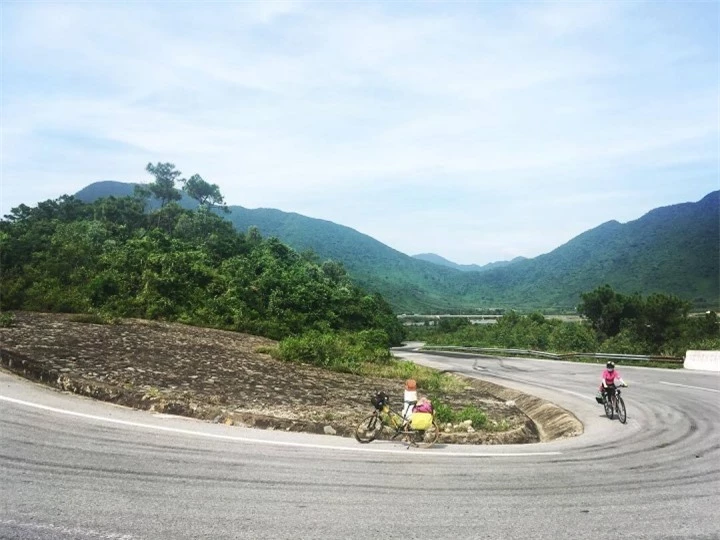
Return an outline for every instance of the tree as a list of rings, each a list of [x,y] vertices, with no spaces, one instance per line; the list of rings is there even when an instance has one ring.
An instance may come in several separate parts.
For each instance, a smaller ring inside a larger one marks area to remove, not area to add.
[[[263,240],[262,236],[259,230],[256,226],[251,226],[248,228],[247,237],[248,243],[253,246],[261,244]]]
[[[641,317],[637,321],[637,333],[658,352],[663,345],[679,337],[683,329],[691,304],[673,295],[656,293],[647,297]]]
[[[182,173],[176,170],[174,164],[168,163],[158,163],[155,165],[148,163],[146,170],[155,177],[155,181],[147,186],[147,188],[153,196],[160,200],[161,208],[171,202],[181,200],[182,196],[179,190],[175,188],[175,182]]]
[[[224,199],[220,192],[219,187],[215,184],[210,184],[203,179],[200,175],[196,174],[189,179],[180,181],[184,184],[182,190],[192,198],[197,200],[200,206],[206,208],[221,208],[225,213],[229,213],[229,210],[225,204]]]
[[[606,284],[590,292],[581,294],[582,301],[577,309],[579,314],[590,319],[590,324],[599,335],[604,338],[615,336],[619,333],[626,305],[626,301],[624,296],[615,292],[610,285]]]

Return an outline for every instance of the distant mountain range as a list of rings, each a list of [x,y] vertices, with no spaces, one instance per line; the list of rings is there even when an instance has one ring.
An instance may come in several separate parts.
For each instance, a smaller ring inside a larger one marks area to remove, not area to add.
[[[462,271],[475,271],[480,272],[500,267],[503,267],[513,263],[527,259],[524,257],[517,257],[509,261],[498,261],[489,263],[481,266],[476,264],[471,264],[467,265],[463,264],[458,264],[433,253],[424,253],[414,255],[411,257]]]
[[[351,228],[331,222],[273,209],[250,209],[230,205],[231,212],[224,215],[242,232],[254,225],[264,236],[274,236],[298,251],[313,250],[321,260],[330,259],[342,262],[356,282],[368,290],[383,294],[397,312],[423,313],[462,309],[512,308],[521,309],[572,309],[578,302],[581,294],[605,283],[624,293],[671,293],[694,302],[696,306],[718,308],[720,293],[720,191],[714,191],[698,202],[685,203],[654,209],[639,219],[623,224],[613,220],[583,233],[549,253],[530,259],[521,258],[484,265],[459,265],[433,254],[424,254],[411,257]],[[92,184],[76,194],[79,199],[89,202],[101,197],[132,195],[134,184],[106,181]],[[185,196],[181,202],[184,207],[192,208],[195,202]]]

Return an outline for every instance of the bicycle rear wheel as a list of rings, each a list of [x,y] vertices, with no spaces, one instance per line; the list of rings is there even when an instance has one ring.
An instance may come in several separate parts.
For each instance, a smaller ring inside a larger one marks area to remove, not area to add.
[[[377,414],[372,414],[362,420],[355,430],[355,437],[358,442],[363,443],[369,443],[375,440],[381,431],[383,426],[382,421]]]
[[[416,435],[416,446],[423,448],[429,448],[436,443],[439,437],[440,433],[440,429],[435,419],[434,418],[432,424],[429,429],[422,431],[417,431],[415,435]]]
[[[619,419],[621,423],[626,423],[627,418],[626,414],[626,410],[624,402],[622,398],[618,396],[616,399],[616,411]]]
[[[604,402],[604,408],[606,415],[609,419],[613,419],[614,413],[614,409],[611,396],[606,396]]]

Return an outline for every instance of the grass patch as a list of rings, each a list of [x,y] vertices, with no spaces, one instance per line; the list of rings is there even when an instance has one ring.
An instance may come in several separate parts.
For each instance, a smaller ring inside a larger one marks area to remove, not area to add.
[[[16,321],[14,313],[8,312],[2,312],[0,315],[0,328],[9,328],[14,326]]]
[[[506,419],[502,419],[499,421],[491,420],[487,422],[487,424],[483,427],[487,431],[494,431],[498,432],[507,431],[511,427],[509,423]]]
[[[290,337],[281,341],[277,349],[270,353],[284,361],[306,363],[334,371],[357,374],[361,372],[363,363],[385,363],[391,358],[387,336],[383,332],[377,331],[343,332],[321,332],[313,330],[299,336]]]
[[[616,366],[619,370],[623,367],[643,367],[654,368],[677,369],[683,369],[683,362],[665,362],[653,360],[647,361],[638,360],[631,363],[620,364],[616,359],[615,362]],[[592,358],[574,358],[565,360],[566,361],[596,364],[603,368],[607,361],[606,359],[601,360]]]
[[[161,397],[162,393],[159,388],[152,386],[148,388],[147,388],[142,398],[143,399],[157,399]]]
[[[462,390],[465,386],[457,377],[441,373],[434,369],[418,365],[408,361],[392,359],[382,363],[369,362],[361,364],[357,374],[369,377],[406,380],[411,378],[416,380],[419,389],[430,394],[443,393],[451,393]]]
[[[431,399],[434,409],[436,418],[438,422],[456,424],[469,420],[474,429],[486,429],[488,426],[488,419],[486,413],[480,409],[474,406],[468,406],[459,411],[456,411],[442,401],[440,398],[433,396]]]
[[[484,427],[487,422],[487,416],[485,412],[473,406],[467,406],[456,414],[457,421],[461,422],[469,420],[474,428]]]

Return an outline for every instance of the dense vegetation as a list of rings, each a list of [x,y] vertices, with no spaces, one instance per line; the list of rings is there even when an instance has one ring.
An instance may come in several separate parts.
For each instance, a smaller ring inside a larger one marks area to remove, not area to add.
[[[581,295],[582,301],[577,310],[586,320],[580,323],[547,318],[538,312],[524,315],[511,311],[500,318],[496,324],[472,324],[466,318],[442,318],[435,327],[415,327],[409,331],[409,338],[421,340],[433,345],[447,345],[527,349],[560,353],[579,352],[602,352],[624,354],[683,356],[688,349],[720,349],[720,328],[716,314],[711,312],[698,316],[689,316],[690,303],[675,296],[655,293],[645,297],[638,294],[624,295],[615,291],[608,284]]]
[[[353,284],[341,264],[331,261],[319,262],[312,253],[299,254],[275,238],[263,238],[255,228],[243,234],[211,210],[225,206],[218,188],[196,175],[185,181],[171,164],[157,163],[146,168],[156,181],[129,196],[100,198],[89,204],[68,196],[38,204],[34,209],[22,204],[0,221],[0,308],[97,314],[104,317],[132,317],[167,320],[252,333],[278,339],[313,331],[320,333],[370,331],[374,342],[385,346],[399,343],[404,333],[388,303],[378,294],[368,294]],[[182,195],[175,182],[181,183],[183,192],[196,200],[194,211],[177,205]],[[154,210],[148,211],[148,197],[155,197]]]
[[[612,221],[584,233],[549,253],[532,259],[514,261],[510,264],[482,267],[484,271],[462,271],[451,264],[443,266],[408,256],[350,228],[330,222],[272,209],[249,209],[230,205],[227,217],[241,232],[255,225],[263,235],[274,236],[298,251],[312,250],[323,259],[331,259],[343,263],[354,282],[367,290],[381,293],[398,313],[439,313],[482,308],[498,308],[566,312],[574,310],[582,293],[606,283],[625,294],[636,292],[646,295],[654,293],[674,294],[698,308],[717,310],[720,296],[720,260],[718,249],[720,242],[720,192],[713,192],[696,203],[686,203],[655,209],[639,219],[625,224]],[[77,194],[80,199],[91,201],[98,197],[132,193],[133,185],[114,182],[92,184]],[[187,196],[179,203],[190,208],[195,202]]]

